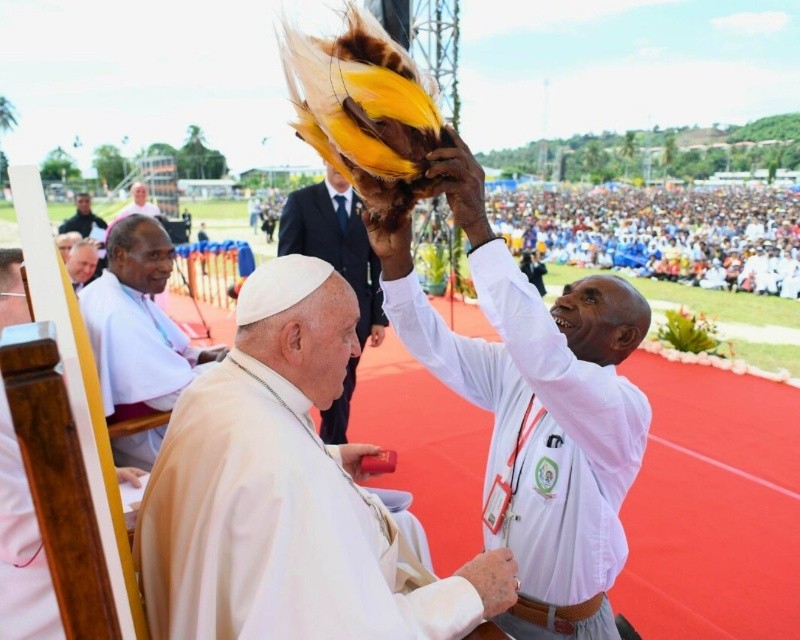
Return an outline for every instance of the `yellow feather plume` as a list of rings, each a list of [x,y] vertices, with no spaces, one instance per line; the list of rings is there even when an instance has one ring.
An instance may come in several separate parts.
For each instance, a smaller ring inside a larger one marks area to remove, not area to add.
[[[289,92],[298,118],[292,125],[301,137],[338,170],[360,192],[370,194],[371,205],[382,219],[388,220],[408,211],[416,200],[432,188],[424,175],[429,166],[426,155],[441,144],[444,120],[436,104],[436,86],[431,78],[421,73],[407,52],[389,38],[373,16],[360,11],[349,1],[343,13],[348,30],[332,40],[309,36],[292,27],[283,19],[280,47]]]
[[[392,118],[412,127],[438,132],[443,125],[443,119],[437,106],[430,96],[417,84],[384,68],[375,66],[359,65],[359,68],[343,70],[342,75],[346,92],[361,105],[370,117],[374,119]]]
[[[386,179],[412,179],[420,173],[414,162],[403,158],[376,138],[365,134],[343,111],[325,118],[325,124],[337,148],[351,151],[346,154],[357,166],[374,175]]]

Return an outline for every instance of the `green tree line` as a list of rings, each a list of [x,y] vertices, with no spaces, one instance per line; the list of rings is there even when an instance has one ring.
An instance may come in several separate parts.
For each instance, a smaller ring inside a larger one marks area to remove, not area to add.
[[[138,159],[149,156],[167,155],[176,157],[179,177],[191,179],[219,179],[228,174],[226,157],[218,150],[209,148],[203,132],[198,125],[189,125],[183,146],[177,148],[167,143],[160,142],[154,143],[131,158],[125,157],[119,148],[110,144],[101,145],[94,150],[92,164],[97,171],[99,184],[111,188],[117,186],[135,166]],[[74,157],[61,147],[57,147],[47,154],[40,167],[42,180],[56,182],[60,181],[69,182],[81,181],[83,177]],[[6,98],[0,95],[0,135],[13,130],[17,123],[17,114],[13,104]],[[8,181],[7,170],[8,160],[0,147],[0,190]],[[76,140],[76,146],[80,143]]]
[[[475,154],[477,159],[486,166],[502,170],[504,178],[519,175],[536,175],[551,180],[581,181],[597,183],[613,180],[625,180],[640,184],[649,173],[651,180],[660,180],[667,177],[678,178],[689,182],[708,178],[717,171],[753,172],[765,168],[773,178],[778,169],[800,170],[800,112],[763,118],[743,126],[722,127],[716,124],[706,130],[696,126],[662,129],[657,126],[651,131],[630,130],[622,134],[606,131],[600,134],[577,134],[569,138],[547,140],[547,166],[543,168],[540,163],[542,141],[532,141],[522,147]]]

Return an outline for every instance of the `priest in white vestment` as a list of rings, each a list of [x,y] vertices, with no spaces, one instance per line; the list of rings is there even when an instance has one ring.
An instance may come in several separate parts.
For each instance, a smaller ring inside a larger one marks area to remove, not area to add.
[[[213,362],[224,350],[204,350],[190,346],[188,336],[152,301],[151,296],[163,291],[171,274],[175,255],[173,244],[163,227],[154,219],[134,214],[117,223],[109,234],[107,247],[109,266],[102,276],[82,290],[79,297],[81,311],[88,333],[98,371],[105,413],[110,423],[159,411],[171,410],[179,394],[203,369],[201,365]],[[116,464],[150,469],[161,445],[166,425],[111,441]]]
[[[411,555],[391,516],[378,499],[356,485],[362,455],[378,451],[370,445],[325,446],[316,434],[308,412],[313,404],[323,409],[342,393],[347,361],[361,352],[355,331],[359,311],[354,292],[327,262],[298,254],[267,261],[249,277],[239,294],[236,347],[220,365],[192,382],[179,398],[146,491],[137,524],[134,551],[152,638],[248,638],[353,639],[462,638],[486,617],[505,610],[516,601],[516,564],[507,548],[481,554],[449,578],[437,581]]]

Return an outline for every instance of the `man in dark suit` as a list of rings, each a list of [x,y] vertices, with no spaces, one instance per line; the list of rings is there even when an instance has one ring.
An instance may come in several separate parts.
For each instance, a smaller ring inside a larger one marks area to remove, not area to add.
[[[367,233],[360,216],[361,202],[347,181],[335,168],[326,164],[326,179],[321,183],[298,190],[289,195],[281,215],[279,229],[278,256],[296,253],[319,258],[328,262],[344,277],[354,290],[358,299],[361,317],[356,330],[362,350],[369,337],[371,346],[378,347],[383,342],[388,321],[382,310],[383,296],[379,286],[380,262],[369,244]],[[320,436],[328,444],[342,444],[347,442],[346,433],[350,411],[350,401],[356,385],[356,370],[360,357],[349,360],[342,397],[335,401],[330,409],[321,412],[322,420]]]

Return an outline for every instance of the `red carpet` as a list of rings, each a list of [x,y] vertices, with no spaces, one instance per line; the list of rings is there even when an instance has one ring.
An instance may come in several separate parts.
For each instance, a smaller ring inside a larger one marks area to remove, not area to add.
[[[619,370],[647,393],[655,414],[643,469],[623,507],[622,515],[631,548],[628,563],[610,594],[613,608],[627,617],[646,640],[798,637],[800,586],[800,465],[795,461],[800,450],[800,389],[702,366],[669,362],[658,356],[638,351]],[[446,576],[481,550],[480,514],[482,481],[492,416],[458,398],[421,368],[402,347],[390,329],[383,347],[364,350],[349,435],[351,441],[373,442],[399,451],[398,472],[375,481],[375,485],[411,490],[415,496],[412,509],[426,527],[437,572]],[[461,334],[493,338],[493,333],[477,308],[457,303],[453,306],[455,330]],[[235,328],[228,312],[202,305],[203,312],[212,328],[212,341],[231,344]],[[196,327],[197,313],[188,300],[171,295],[173,316]],[[435,303],[449,323],[451,307],[439,299]]]

